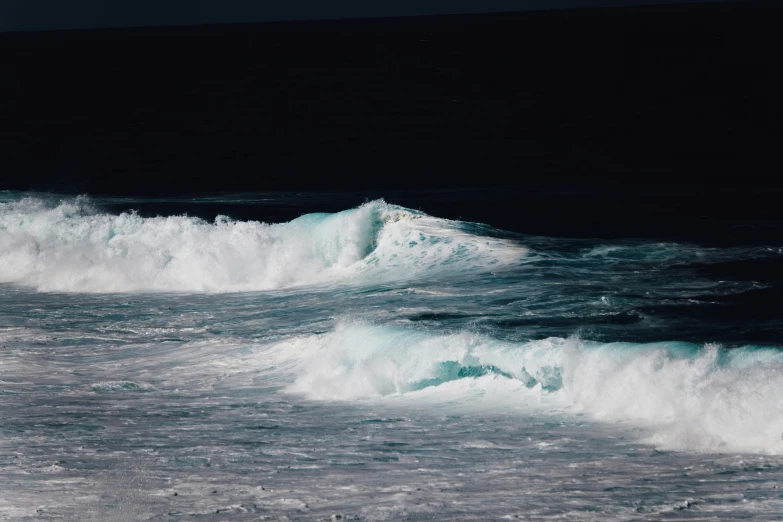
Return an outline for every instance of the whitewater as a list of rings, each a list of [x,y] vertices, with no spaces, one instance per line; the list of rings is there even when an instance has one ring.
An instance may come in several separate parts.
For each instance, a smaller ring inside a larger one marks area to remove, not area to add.
[[[217,216],[198,216],[204,198],[162,202],[191,205],[192,213],[140,213],[144,201],[0,192],[0,520],[139,520],[605,520],[780,520],[783,506],[783,356],[779,310],[770,304],[778,294],[781,244],[718,246],[625,238],[612,240],[538,237],[435,216],[378,199],[333,214],[312,209],[285,223],[233,219],[230,210],[243,197],[227,195]]]
[[[24,198],[0,206],[0,257],[0,281],[31,285],[43,291],[96,292],[175,291],[227,292],[264,290],[313,284],[391,279],[429,271],[468,271],[517,261],[525,249],[464,231],[461,226],[378,201],[336,214],[309,214],[287,223],[270,225],[256,222],[237,222],[219,215],[213,223],[185,216],[142,218],[131,212],[113,216],[98,212],[84,197],[54,205],[40,199]]]

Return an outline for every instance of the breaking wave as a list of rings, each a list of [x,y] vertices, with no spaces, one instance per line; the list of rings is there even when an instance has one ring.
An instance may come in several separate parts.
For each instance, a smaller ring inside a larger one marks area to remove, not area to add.
[[[0,202],[0,282],[28,285],[44,291],[91,292],[126,292],[149,291],[222,292],[264,290],[309,285],[404,279],[422,275],[487,270],[519,262],[526,250],[515,242],[476,234],[469,224],[437,218],[378,200],[336,214],[308,214],[287,223],[277,224],[233,220],[220,215],[213,223],[187,216],[143,218],[135,213],[109,214],[98,210],[84,197],[53,203],[36,197]]]
[[[292,369],[295,379],[287,390],[317,400],[355,400],[412,401],[420,406],[428,401],[456,403],[468,407],[514,409],[581,414],[598,421],[624,422],[649,428],[649,442],[666,449],[683,450],[783,453],[783,409],[778,398],[783,394],[783,351],[771,348],[724,349],[718,346],[671,342],[647,344],[590,342],[574,338],[551,338],[514,344],[467,332],[439,334],[403,327],[376,326],[344,322],[330,333],[286,341],[274,347],[269,354],[281,367]]]

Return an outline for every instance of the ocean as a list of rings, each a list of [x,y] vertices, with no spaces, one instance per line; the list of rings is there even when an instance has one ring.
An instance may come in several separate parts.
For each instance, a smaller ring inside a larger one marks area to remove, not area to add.
[[[783,246],[773,241],[690,241],[643,237],[600,238],[532,235],[525,223],[485,224],[442,217],[379,198],[325,213],[321,200],[297,193],[210,195],[174,198],[115,198],[0,191],[0,519],[9,520],[739,520],[780,520],[783,509],[783,354],[779,302]],[[288,208],[285,220],[237,218],[237,214],[280,215],[279,208]],[[332,206],[356,196],[329,197]]]

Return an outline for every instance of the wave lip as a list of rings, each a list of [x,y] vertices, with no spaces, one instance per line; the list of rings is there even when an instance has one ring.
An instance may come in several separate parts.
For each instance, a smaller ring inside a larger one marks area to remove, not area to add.
[[[108,214],[95,209],[85,197],[53,203],[37,198],[0,202],[0,282],[25,284],[43,291],[90,292],[128,292],[149,291],[220,292],[265,290],[318,284],[361,283],[490,269],[519,262],[527,250],[511,241],[477,235],[460,222],[436,218],[378,200],[335,214],[308,214],[284,224],[234,221],[220,215],[213,223],[186,216],[143,218],[134,213]]]
[[[777,349],[748,347],[728,350],[711,344],[702,346],[680,342],[643,344],[623,343],[596,343],[573,338],[552,338],[522,343],[504,342],[468,332],[436,334],[415,329],[343,322],[331,333],[289,340],[274,347],[271,356],[293,370],[296,379],[287,390],[317,400],[391,400],[408,404],[459,404],[464,408],[487,407],[545,413],[554,412],[583,415],[600,422],[627,423],[648,429],[647,441],[664,449],[697,451],[783,453],[783,418],[779,398],[783,392],[783,352]]]

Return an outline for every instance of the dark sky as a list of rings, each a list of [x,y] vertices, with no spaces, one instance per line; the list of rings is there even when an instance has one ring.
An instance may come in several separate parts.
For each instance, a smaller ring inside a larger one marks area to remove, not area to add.
[[[505,11],[619,5],[681,3],[688,0],[159,0],[0,0],[0,31],[8,31],[151,25],[199,24],[206,23],[342,18]]]

